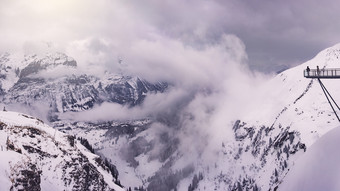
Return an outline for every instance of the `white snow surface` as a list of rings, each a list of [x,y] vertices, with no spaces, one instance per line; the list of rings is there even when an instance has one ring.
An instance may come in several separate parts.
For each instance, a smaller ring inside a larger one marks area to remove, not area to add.
[[[0,153],[1,154],[0,165],[0,190],[10,190],[12,183],[9,177],[11,172],[10,165],[10,164],[18,162],[21,158],[20,154],[17,153],[13,151],[4,151],[5,147],[4,148],[2,144],[1,146],[2,146]]]
[[[256,124],[270,125],[274,122],[283,126],[289,126],[293,129],[301,133],[302,141],[308,146],[312,145],[315,141],[330,130],[338,126],[338,122],[317,80],[304,78],[303,73],[307,66],[314,70],[318,66],[321,68],[340,68],[340,43],[322,51],[312,59],[300,65],[282,72],[262,86],[259,90],[264,93],[259,96],[259,100],[254,100],[256,103],[253,109],[248,112],[244,112],[244,116],[242,116],[242,120],[255,125]],[[340,79],[322,79],[322,81],[335,100],[340,104],[340,97],[338,96],[340,91]],[[283,110],[282,114],[278,114]]]
[[[125,190],[114,183],[112,175],[97,164],[95,160],[98,156],[91,153],[77,141],[74,147],[70,146],[67,139],[67,135],[58,131],[47,125],[39,119],[23,114],[14,112],[0,111],[0,123],[3,128],[0,132],[0,151],[1,155],[0,160],[0,190],[9,190],[12,185],[11,181],[21,176],[20,171],[27,168],[30,170],[28,164],[32,164],[36,165],[38,170],[41,170],[41,179],[40,188],[43,190],[72,190],[73,184],[73,179],[69,175],[70,171],[77,172],[75,171],[76,166],[66,166],[71,161],[77,160],[81,157],[85,156],[92,165],[99,171],[109,188],[119,191],[120,190]],[[14,145],[14,149],[7,149],[7,141]],[[38,151],[30,151],[25,148],[27,146]],[[65,178],[70,180],[69,186],[65,184]],[[38,129],[38,132],[34,134],[30,133],[30,129],[34,131]],[[16,152],[13,150],[20,150],[20,152]],[[62,171],[66,168],[66,172]]]
[[[287,175],[283,182],[279,187],[279,190],[286,191],[318,191],[322,190],[333,191],[340,191],[340,184],[339,180],[340,174],[340,152],[339,148],[340,142],[340,127],[331,130],[313,144],[307,152],[297,160],[295,165]]]

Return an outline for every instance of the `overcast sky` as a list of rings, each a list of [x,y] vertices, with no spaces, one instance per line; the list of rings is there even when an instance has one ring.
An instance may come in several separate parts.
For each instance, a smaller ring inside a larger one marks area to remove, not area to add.
[[[339,31],[340,5],[338,1],[326,0],[321,2],[314,0],[288,0],[284,1],[272,0],[167,0],[123,0],[96,0],[55,0],[51,1],[39,0],[0,0],[0,51],[11,51],[22,50],[26,52],[39,50],[38,42],[52,42],[55,48],[64,51],[72,56],[82,54],[88,55],[88,51],[97,56],[91,58],[93,62],[99,58],[107,62],[116,57],[128,57],[132,47],[144,41],[174,40],[181,43],[185,46],[201,49],[220,43],[223,36],[232,34],[239,38],[245,46],[245,50],[248,57],[246,63],[253,69],[266,72],[274,72],[288,66],[293,66],[313,58],[318,52],[339,42],[340,38]]]
[[[152,82],[165,81],[173,85],[165,93],[148,95],[141,106],[130,108],[110,103],[101,104],[90,110],[71,116],[71,119],[104,120],[140,118],[152,116],[169,120],[174,128],[167,128],[180,136],[182,153],[187,153],[191,160],[196,160],[206,147],[209,152],[205,155],[207,164],[213,164],[215,149],[220,147],[222,141],[234,139],[233,133],[230,127],[232,121],[240,118],[246,113],[257,115],[259,106],[267,102],[267,92],[260,89],[263,81],[269,76],[258,72],[273,73],[285,67],[300,64],[314,57],[318,52],[339,42],[340,27],[337,23],[340,17],[339,3],[329,1],[303,0],[288,0],[284,1],[270,0],[140,0],[0,0],[0,51],[31,53],[39,53],[45,51],[47,44],[51,49],[61,51],[76,59],[80,67],[92,67],[84,72],[101,71],[97,68],[119,69]],[[41,113],[46,113],[42,106],[38,103]],[[123,60],[120,66],[118,60]],[[69,117],[67,112],[63,117]],[[248,66],[256,71],[252,72]]]

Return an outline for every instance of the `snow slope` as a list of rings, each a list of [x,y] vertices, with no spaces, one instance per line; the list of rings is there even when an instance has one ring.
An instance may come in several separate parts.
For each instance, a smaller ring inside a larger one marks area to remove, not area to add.
[[[267,83],[262,91],[266,93],[267,104],[262,104],[264,107],[261,112],[264,116],[256,116],[257,120],[264,122],[269,120],[265,119],[271,119],[270,123],[279,123],[283,126],[293,126],[295,130],[301,133],[301,137],[304,143],[309,146],[315,142],[321,136],[338,125],[338,122],[322,91],[318,82],[316,79],[308,79],[303,77],[303,70],[305,70],[307,66],[314,69],[318,66],[321,68],[340,68],[340,61],[339,57],[340,53],[340,44],[338,44],[321,52],[314,58],[307,62],[283,72]],[[340,101],[339,92],[340,92],[339,79],[324,79],[323,82],[328,90],[334,97],[334,99]]]
[[[286,191],[320,191],[318,190],[336,191],[340,190],[339,176],[340,168],[340,153],[339,149],[340,141],[340,128],[335,128],[327,133],[314,143],[307,152],[296,161],[296,163],[282,183],[279,187],[279,190]]]
[[[0,175],[1,179],[0,190],[18,190],[22,189],[27,190],[104,190],[125,190],[114,183],[114,179],[110,173],[100,161],[98,156],[91,153],[73,137],[60,132],[50,127],[38,119],[27,115],[14,112],[0,111],[0,135],[1,139],[0,146],[1,157],[0,162]]]

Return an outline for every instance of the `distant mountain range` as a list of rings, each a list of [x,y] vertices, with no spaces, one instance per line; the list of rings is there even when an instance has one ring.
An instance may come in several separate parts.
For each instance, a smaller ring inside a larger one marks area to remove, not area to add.
[[[44,57],[28,56],[21,61],[10,54],[0,55],[0,69],[2,102],[6,108],[14,108],[32,113],[37,109],[44,107],[46,118],[53,127],[69,135],[86,138],[96,154],[108,159],[111,164],[115,165],[119,173],[119,181],[124,187],[139,190],[272,190],[278,189],[294,165],[295,161],[308,150],[313,143],[326,133],[339,125],[317,81],[303,77],[303,70],[308,66],[312,68],[339,68],[340,45],[336,45],[321,52],[313,59],[296,67],[285,70],[263,84],[248,99],[254,99],[252,110],[244,108],[242,117],[225,122],[223,127],[203,127],[204,131],[196,131],[193,127],[189,131],[185,123],[195,117],[187,114],[188,121],[180,120],[184,116],[171,115],[165,111],[156,117],[132,118],[128,120],[111,120],[91,121],[68,118],[67,120],[59,116],[75,113],[81,116],[83,112],[91,111],[103,103],[115,103],[127,108],[142,108],[146,97],[152,95],[162,95],[175,90],[167,82],[151,83],[141,78],[107,72],[100,77],[77,72],[77,61],[61,53],[49,54]],[[337,101],[340,88],[337,81],[328,80],[323,82]],[[184,149],[184,147],[200,150],[196,156]],[[189,144],[187,140],[194,140],[201,143],[199,148]],[[45,75],[70,70],[75,72],[65,72],[65,75]],[[223,134],[218,131],[222,128],[228,129],[231,134]],[[259,94],[260,99],[251,98]],[[0,121],[5,123],[1,116],[5,114],[0,114]],[[184,113],[179,106],[178,113]],[[33,147],[40,146],[41,142]]]
[[[58,120],[56,113],[62,113],[70,111],[74,112],[87,110],[93,108],[94,105],[105,102],[122,104],[130,106],[134,106],[140,104],[148,93],[164,92],[169,87],[167,83],[161,82],[153,84],[137,77],[132,77],[106,72],[101,78],[91,75],[84,74],[77,70],[77,62],[73,59],[61,53],[48,54],[44,57],[39,57],[35,55],[27,56],[18,64],[18,59],[7,53],[0,56],[1,91],[3,98],[2,102],[7,105],[16,104],[22,104],[28,106],[32,106],[37,103],[41,103],[47,105],[49,114],[48,121],[54,121]]]

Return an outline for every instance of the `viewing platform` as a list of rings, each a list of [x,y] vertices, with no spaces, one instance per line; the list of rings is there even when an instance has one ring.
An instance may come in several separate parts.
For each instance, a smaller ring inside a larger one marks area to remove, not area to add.
[[[340,78],[340,68],[329,68],[327,69],[319,69],[321,70],[314,69],[310,69],[309,73],[306,68],[304,71],[304,77],[309,78],[329,79],[331,79]]]

